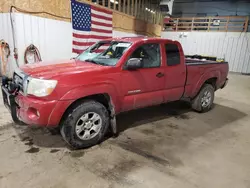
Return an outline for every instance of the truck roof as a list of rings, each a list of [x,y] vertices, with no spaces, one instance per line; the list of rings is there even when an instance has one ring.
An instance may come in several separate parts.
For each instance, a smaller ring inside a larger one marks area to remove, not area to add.
[[[156,41],[171,41],[173,40],[159,38],[153,37],[135,36],[137,37],[118,37],[114,38],[106,39],[107,41],[110,40],[114,40],[127,42],[131,42],[133,43],[138,42],[143,40],[148,41],[153,41],[151,42]]]

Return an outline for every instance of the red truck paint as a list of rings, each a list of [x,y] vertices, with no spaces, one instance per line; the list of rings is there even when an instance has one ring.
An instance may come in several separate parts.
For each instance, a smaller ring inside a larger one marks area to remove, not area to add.
[[[125,111],[172,101],[180,100],[183,96],[191,99],[195,97],[201,88],[205,81],[211,78],[216,78],[216,88],[221,88],[227,79],[228,69],[228,63],[218,63],[199,65],[186,65],[185,58],[180,42],[157,38],[119,38],[114,40],[130,42],[132,43],[131,47],[128,49],[115,66],[105,66],[74,60],[51,62],[43,62],[35,64],[26,65],[20,68],[23,72],[35,78],[52,79],[58,80],[58,84],[52,94],[46,97],[24,96],[19,93],[15,100],[20,107],[17,112],[21,120],[28,124],[52,127],[58,126],[64,113],[71,104],[77,100],[91,95],[100,94],[108,94],[114,105],[115,114]],[[131,71],[123,69],[125,63],[130,55],[136,48],[145,43],[159,43],[161,50],[161,66],[156,68],[146,68]],[[174,66],[167,66],[166,63],[165,43],[174,43],[178,45],[181,56],[181,64]],[[155,76],[160,72],[164,74],[161,78]]]

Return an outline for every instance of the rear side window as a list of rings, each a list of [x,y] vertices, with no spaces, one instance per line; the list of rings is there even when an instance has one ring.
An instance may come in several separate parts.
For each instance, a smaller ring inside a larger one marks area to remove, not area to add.
[[[167,61],[167,65],[170,66],[172,66],[180,64],[180,54],[178,46],[175,44],[166,44],[165,47]]]

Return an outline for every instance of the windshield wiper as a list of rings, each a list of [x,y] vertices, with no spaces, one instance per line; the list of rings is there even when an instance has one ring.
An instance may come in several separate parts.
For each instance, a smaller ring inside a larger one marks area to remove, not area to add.
[[[88,59],[84,61],[89,62],[96,64],[106,66],[110,66],[107,64],[95,61],[92,59]]]
[[[84,61],[93,63],[96,64],[100,64],[98,63],[92,59],[87,59]]]

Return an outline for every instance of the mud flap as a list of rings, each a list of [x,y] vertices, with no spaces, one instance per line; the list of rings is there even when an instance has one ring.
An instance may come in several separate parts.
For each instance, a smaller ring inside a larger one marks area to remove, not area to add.
[[[114,137],[117,137],[118,135],[117,126],[116,121],[116,117],[114,116],[115,117],[111,117],[110,123],[112,132]]]
[[[223,89],[225,86],[226,88],[226,86],[228,83],[228,78],[226,78],[226,80],[222,86],[219,88]]]
[[[118,133],[116,120],[115,109],[111,98],[108,98],[109,103],[110,117],[110,125],[113,136],[116,137],[118,136]]]

